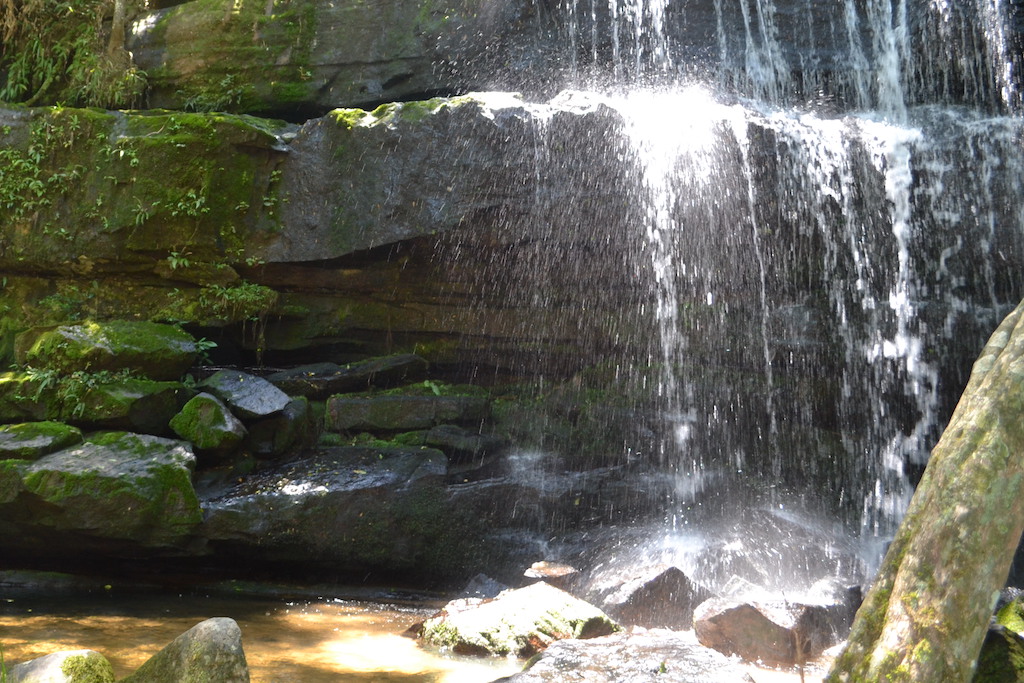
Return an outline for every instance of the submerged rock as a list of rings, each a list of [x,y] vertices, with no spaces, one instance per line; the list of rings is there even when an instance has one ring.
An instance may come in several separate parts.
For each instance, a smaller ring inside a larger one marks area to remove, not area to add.
[[[250,679],[239,627],[233,619],[221,617],[201,622],[181,635],[142,665],[137,671],[125,678],[121,679],[121,683],[248,683]]]
[[[7,683],[113,683],[115,679],[114,671],[110,662],[101,654],[92,650],[74,650],[54,653],[12,666],[1,678]]]
[[[195,361],[198,351],[194,338],[176,326],[149,322],[116,320],[108,322],[94,322],[60,326],[51,330],[27,332],[18,339],[18,361],[26,365],[68,373],[79,371],[87,372],[130,370],[152,379],[163,380],[178,379]]]
[[[659,683],[753,683],[753,679],[738,665],[721,654],[698,645],[686,634],[664,631],[650,631],[637,633],[611,635],[587,640],[562,640],[555,643],[529,663],[523,672],[500,679],[494,683],[560,683],[567,681],[585,681],[589,683]]]
[[[452,601],[437,615],[425,621],[421,631],[422,639],[431,645],[448,648],[459,654],[486,655],[513,655],[525,658],[545,649],[553,642],[565,638],[592,638],[616,632],[619,627],[599,609],[543,582],[539,582],[524,588],[506,591],[489,600],[466,598]]]

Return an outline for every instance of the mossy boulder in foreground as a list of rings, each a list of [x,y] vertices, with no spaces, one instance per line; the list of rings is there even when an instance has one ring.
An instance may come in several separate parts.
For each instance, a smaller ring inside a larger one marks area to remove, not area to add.
[[[9,683],[113,683],[115,679],[113,668],[110,662],[100,653],[90,650],[74,650],[57,652],[12,666],[3,680]]]
[[[565,638],[590,638],[607,635],[619,630],[619,626],[599,609],[543,582],[539,582],[521,589],[505,591],[494,599],[485,601],[470,598],[453,601],[439,614],[429,619],[423,624],[421,635],[425,642],[437,646],[451,648],[454,652],[463,654],[532,656],[557,640]]]
[[[248,668],[242,645],[240,629],[234,619],[219,617],[201,622],[178,637],[140,667],[136,672],[121,680],[121,683],[246,683],[250,680]]]

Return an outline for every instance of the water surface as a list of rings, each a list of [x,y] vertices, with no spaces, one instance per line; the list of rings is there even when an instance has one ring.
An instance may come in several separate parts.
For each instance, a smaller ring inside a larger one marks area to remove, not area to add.
[[[8,665],[62,650],[87,648],[99,651],[111,661],[117,677],[126,676],[179,635],[206,618],[225,616],[235,619],[241,628],[244,649],[254,683],[321,683],[347,681],[458,683],[483,683],[519,670],[521,663],[514,660],[482,660],[457,657],[421,647],[416,640],[402,635],[405,630],[434,612],[433,606],[376,603],[335,599],[320,599],[296,602],[263,599],[165,595],[123,596],[110,594],[86,598],[3,597],[0,606],[0,643]]]

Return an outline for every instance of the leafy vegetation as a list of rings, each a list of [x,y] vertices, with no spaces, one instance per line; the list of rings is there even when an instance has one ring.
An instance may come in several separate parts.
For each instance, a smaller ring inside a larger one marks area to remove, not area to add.
[[[123,25],[126,0],[0,0],[0,75],[0,100],[36,105],[56,103],[113,108],[132,107],[139,101],[146,85],[146,76],[133,65],[130,54],[123,49]],[[116,16],[121,19],[120,27],[114,20],[114,41],[103,35],[103,22]]]
[[[82,418],[87,405],[88,393],[101,386],[119,384],[137,377],[129,370],[87,372],[89,371],[78,371],[66,373],[51,369],[42,369],[28,366],[23,371],[36,391],[30,400],[39,401],[52,391],[63,412],[73,419]]]

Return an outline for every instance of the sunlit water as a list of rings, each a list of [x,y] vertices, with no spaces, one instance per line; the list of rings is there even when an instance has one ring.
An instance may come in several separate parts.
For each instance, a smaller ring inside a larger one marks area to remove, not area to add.
[[[425,648],[402,632],[436,611],[434,607],[371,603],[331,599],[295,602],[186,596],[106,596],[85,599],[5,598],[0,607],[0,643],[7,666],[62,650],[93,649],[108,657],[118,678],[129,674],[183,632],[207,618],[227,616],[239,623],[246,657],[254,683],[321,683],[345,681],[448,683],[483,683],[520,670],[521,662],[503,659],[475,659],[452,656]]]

